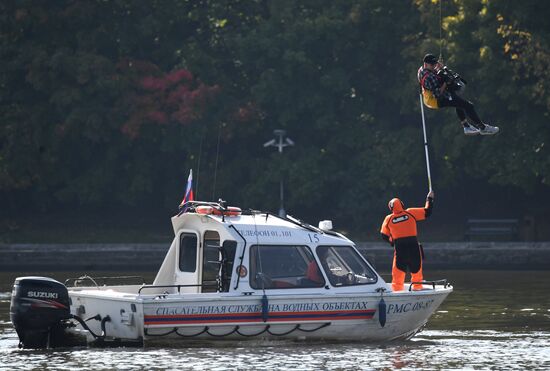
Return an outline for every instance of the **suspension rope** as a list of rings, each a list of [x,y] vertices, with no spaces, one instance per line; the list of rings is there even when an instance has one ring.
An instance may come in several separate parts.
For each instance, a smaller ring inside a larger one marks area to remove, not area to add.
[[[443,41],[442,32],[443,27],[442,24],[442,4],[443,0],[439,0],[439,60],[443,65],[442,46]]]
[[[443,23],[441,15],[441,5],[443,2],[443,0],[439,0],[439,60],[441,60],[443,56],[441,53],[441,46],[443,38],[442,36],[443,32]]]

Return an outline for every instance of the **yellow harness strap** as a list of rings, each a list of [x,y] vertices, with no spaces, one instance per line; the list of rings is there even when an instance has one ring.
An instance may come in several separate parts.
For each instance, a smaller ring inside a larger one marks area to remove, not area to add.
[[[432,92],[426,89],[422,88],[423,101],[425,106],[432,109],[437,109],[439,108],[437,100]]]
[[[428,73],[426,73],[422,78],[421,82],[420,83],[422,89],[423,101],[425,106],[432,109],[437,109],[439,108],[438,104],[437,99],[431,91],[424,88],[424,83],[426,76],[427,78]]]

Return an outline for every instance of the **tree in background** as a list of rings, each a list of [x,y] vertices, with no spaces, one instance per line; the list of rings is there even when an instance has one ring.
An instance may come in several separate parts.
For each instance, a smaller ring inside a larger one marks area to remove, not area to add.
[[[477,138],[466,140],[447,130],[453,120],[452,113],[448,115],[444,125],[434,131],[432,142],[438,157],[434,162],[439,165],[438,171],[447,188],[459,182],[462,195],[459,199],[469,198],[478,199],[477,204],[493,213],[499,212],[517,216],[522,213],[546,213],[541,202],[532,202],[544,194],[548,186],[548,178],[544,176],[550,169],[549,157],[543,144],[549,139],[547,92],[542,88],[548,70],[542,66],[548,66],[548,26],[546,22],[550,9],[540,2],[515,3],[496,1],[473,2],[463,1],[443,1],[443,39],[442,50],[447,63],[462,74],[469,82],[466,93],[478,105],[482,118],[501,126],[502,131],[496,138]],[[423,39],[424,50],[438,51],[439,3],[431,1],[417,1],[428,34]],[[441,120],[441,113],[429,116],[433,123]]]
[[[58,1],[42,4],[10,1],[0,4],[0,60],[0,194],[5,201],[8,216],[32,210],[54,211],[85,206],[87,210],[138,207],[147,212],[169,213],[177,206],[188,169],[194,168],[198,197],[205,199],[225,198],[241,206],[275,210],[278,206],[278,181],[282,170],[287,181],[287,208],[291,214],[310,220],[331,218],[360,237],[375,235],[379,215],[385,211],[385,200],[398,195],[412,202],[424,196],[426,186],[416,71],[425,52],[439,52],[439,2],[430,0],[402,2],[350,0],[324,1],[225,0],[175,1],[140,2]],[[524,201],[548,194],[548,96],[544,82],[548,73],[548,8],[541,2],[517,3],[494,1],[443,1],[443,53],[446,61],[469,81],[467,96],[477,103],[482,117],[503,127],[496,138],[466,138],[460,134],[452,112],[427,112],[439,211],[485,212],[488,198],[506,212],[528,213]],[[281,156],[260,146],[279,128],[286,129],[297,145]]]
[[[220,88],[202,83],[188,71],[179,67],[182,43],[190,38],[197,40],[201,29],[209,27],[210,20],[204,10],[208,8],[207,3],[187,2],[114,3],[82,1],[66,2],[61,1],[49,4],[9,2],[2,5],[2,41],[1,56],[4,67],[0,78],[3,87],[0,102],[2,139],[0,163],[0,192],[10,196],[11,210],[21,210],[25,204],[44,210],[66,206],[85,205],[94,209],[110,205],[164,205],[166,192],[173,194],[180,186],[174,167],[181,170],[195,162],[189,159],[196,157],[204,125],[216,126],[226,108],[210,99]],[[159,84],[171,85],[164,91]]]

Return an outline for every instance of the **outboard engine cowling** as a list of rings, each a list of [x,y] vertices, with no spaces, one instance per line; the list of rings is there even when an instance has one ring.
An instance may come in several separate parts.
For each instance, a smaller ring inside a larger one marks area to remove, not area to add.
[[[29,276],[31,277],[17,277],[14,283],[10,308],[10,318],[19,337],[21,346],[25,348],[44,348],[55,345],[57,337],[63,336],[63,321],[71,317],[68,290],[63,284],[51,278]]]

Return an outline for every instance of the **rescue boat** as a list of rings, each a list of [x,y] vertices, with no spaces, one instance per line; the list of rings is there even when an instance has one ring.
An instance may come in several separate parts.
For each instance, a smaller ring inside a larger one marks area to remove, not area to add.
[[[185,211],[172,218],[174,238],[153,282],[149,284],[129,284],[105,285],[86,275],[63,283],[46,277],[20,277],[15,280],[10,307],[10,317],[19,337],[21,347],[36,348],[90,344],[99,345],[141,345],[145,346],[187,344],[198,341],[266,339],[331,340],[381,342],[410,338],[420,331],[434,312],[453,289],[445,280],[422,282],[422,290],[413,290],[410,282],[403,291],[394,292],[368,261],[360,254],[351,240],[332,229],[331,221],[321,221],[318,228],[291,217],[280,217],[271,213],[251,210],[244,212],[235,207],[226,207],[224,203],[190,202],[183,206]]]

